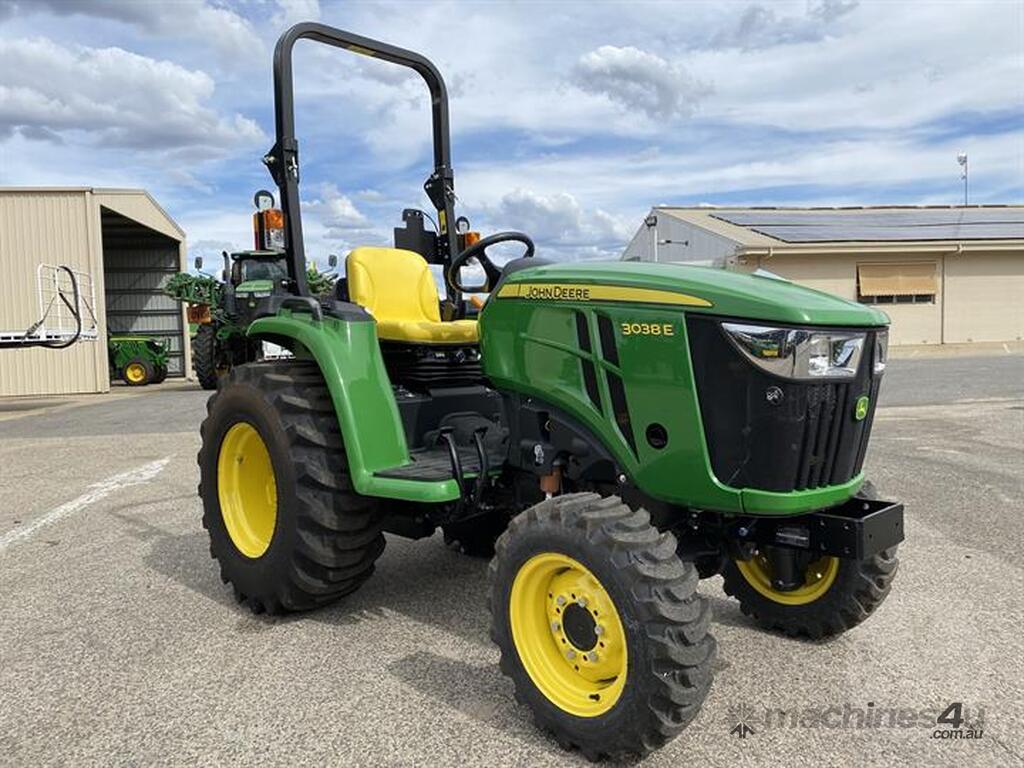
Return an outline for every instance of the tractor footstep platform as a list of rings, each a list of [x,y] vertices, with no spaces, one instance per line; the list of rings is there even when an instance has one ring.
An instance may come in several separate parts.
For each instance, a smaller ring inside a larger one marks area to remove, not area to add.
[[[410,452],[412,462],[406,466],[381,470],[374,473],[376,477],[431,482],[453,479],[452,463],[447,447],[441,446],[434,448]],[[472,446],[459,446],[457,450],[463,471],[467,475],[474,475],[480,472],[479,458],[476,448]],[[488,450],[489,465],[493,468],[500,468],[505,458],[504,450]]]

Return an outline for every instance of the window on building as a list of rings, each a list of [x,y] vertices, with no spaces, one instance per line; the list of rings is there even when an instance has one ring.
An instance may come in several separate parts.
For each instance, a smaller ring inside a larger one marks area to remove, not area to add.
[[[934,304],[937,292],[937,264],[933,262],[915,262],[913,263],[890,263],[858,264],[857,271],[858,300],[862,303],[871,304]]]

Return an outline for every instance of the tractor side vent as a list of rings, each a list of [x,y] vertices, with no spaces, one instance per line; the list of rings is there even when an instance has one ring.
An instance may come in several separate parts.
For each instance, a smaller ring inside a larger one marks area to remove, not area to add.
[[[584,383],[589,399],[598,413],[602,413],[602,409],[600,399],[595,368],[593,361],[590,356],[592,352],[592,347],[587,319],[583,312],[575,311],[575,318],[578,342],[580,349],[587,355],[580,358]]]
[[[606,374],[610,397],[616,423],[622,435],[629,445],[633,453],[636,454],[636,446],[627,403],[625,389],[621,377],[610,370],[606,370]]]
[[[606,366],[605,373],[610,397],[616,423],[620,432],[635,455],[636,445],[623,382],[621,377]],[[620,368],[619,355],[615,337],[614,325],[610,317],[598,313],[597,320],[601,351],[605,363]]]
[[[604,315],[598,315],[598,327],[603,357],[609,363],[619,368],[619,359],[617,347],[615,339],[614,327],[610,318]]]

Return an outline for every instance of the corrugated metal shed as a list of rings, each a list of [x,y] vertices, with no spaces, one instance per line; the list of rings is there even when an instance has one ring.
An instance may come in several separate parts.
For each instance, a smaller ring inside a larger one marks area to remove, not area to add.
[[[0,282],[0,329],[25,329],[38,319],[36,272],[39,263],[64,264],[91,274],[96,296],[95,314],[99,322],[99,339],[94,342],[83,341],[66,350],[30,349],[0,350],[0,396],[64,394],[107,391],[110,387],[106,345],[106,313],[102,213],[105,208],[129,219],[143,232],[157,233],[175,248],[177,269],[187,269],[184,232],[145,191],[83,188],[1,188],[0,193],[0,262],[3,266],[4,280]],[[190,375],[187,334],[179,343],[186,373]],[[187,328],[183,308],[178,307],[179,327]],[[145,273],[143,262],[138,272]]]

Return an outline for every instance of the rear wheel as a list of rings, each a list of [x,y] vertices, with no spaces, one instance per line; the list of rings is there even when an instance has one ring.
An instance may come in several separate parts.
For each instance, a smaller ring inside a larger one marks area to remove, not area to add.
[[[143,386],[154,380],[154,368],[150,362],[141,357],[137,357],[129,360],[123,367],[121,376],[124,382],[130,386]]]
[[[552,733],[564,748],[579,748],[589,759],[644,754],[672,740],[698,713],[711,682],[715,642],[708,632],[711,608],[696,592],[697,570],[677,558],[675,537],[653,528],[645,511],[633,511],[617,498],[582,492],[548,499],[518,515],[498,540],[490,571],[491,636],[501,651],[501,670],[514,681],[517,700],[530,706],[540,727]]]
[[[211,390],[216,389],[219,376],[218,346],[215,327],[209,324],[202,324],[198,328],[195,336],[192,340],[192,357],[193,369],[200,384],[203,389]]]
[[[237,599],[257,613],[311,609],[356,590],[369,576],[385,545],[376,500],[360,496],[352,487],[340,431],[331,398],[315,363],[289,361],[282,363],[257,363],[235,367],[208,405],[208,415],[202,426],[202,447],[199,454],[204,527],[209,531],[212,555],[220,564],[222,580],[232,584]]]

